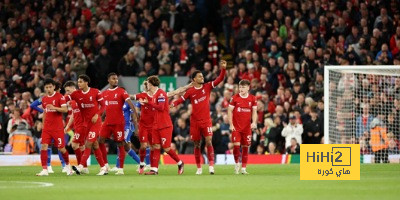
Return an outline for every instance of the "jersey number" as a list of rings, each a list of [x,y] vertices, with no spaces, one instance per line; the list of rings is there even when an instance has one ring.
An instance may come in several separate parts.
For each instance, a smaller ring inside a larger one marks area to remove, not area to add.
[[[118,131],[117,133],[117,137],[120,138],[122,137],[122,131]]]
[[[208,133],[212,133],[212,127],[207,127],[207,131]]]
[[[75,134],[75,139],[78,140],[80,136],[80,134]]]
[[[91,139],[95,138],[95,134],[96,136],[95,132],[89,132],[89,139]]]
[[[251,142],[251,136],[249,136],[251,135],[247,136],[247,141],[250,142]]]
[[[166,141],[166,138],[161,138],[162,142],[162,145],[164,145]]]
[[[60,138],[58,138],[59,145],[63,144],[62,143],[62,139]]]

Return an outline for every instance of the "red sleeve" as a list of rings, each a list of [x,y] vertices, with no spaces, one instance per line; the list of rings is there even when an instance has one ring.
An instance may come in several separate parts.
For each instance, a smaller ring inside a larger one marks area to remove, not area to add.
[[[98,89],[97,92],[96,98],[100,107],[99,110],[99,112],[97,113],[100,117],[102,115],[105,109],[104,100],[102,95],[100,91]]]
[[[126,101],[130,99],[130,97],[128,93],[127,94],[126,90],[121,90],[123,101]]]
[[[230,99],[229,106],[231,106],[235,107],[235,103],[236,104],[234,96]]]
[[[212,82],[211,84],[213,88],[214,88],[220,83],[224,80],[225,72],[226,74],[226,69],[221,69],[219,76],[213,81]]]
[[[148,104],[152,107],[159,111],[162,111],[164,109],[164,105],[166,100],[165,96],[157,95],[159,96],[153,98],[156,100],[156,103],[152,102],[154,101],[149,101]]]
[[[257,100],[255,96],[253,96],[252,105],[253,109],[255,106],[257,109]]]
[[[190,90],[189,90],[187,91],[186,91],[184,95],[180,97],[180,98],[172,103],[173,108],[174,107],[184,102],[186,102],[184,101],[190,97]]]
[[[135,100],[144,99],[146,98],[145,93],[139,93],[134,95]]]
[[[61,96],[60,101],[60,106],[64,106],[62,105],[66,106],[66,100],[64,96],[60,95]]]

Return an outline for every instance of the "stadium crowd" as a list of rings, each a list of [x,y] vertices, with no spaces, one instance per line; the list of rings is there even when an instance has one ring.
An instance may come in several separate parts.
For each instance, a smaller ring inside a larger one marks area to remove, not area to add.
[[[216,154],[226,153],[231,154],[233,147],[231,143],[227,110],[231,96],[237,92],[239,80],[246,79],[251,80],[251,92],[258,98],[258,129],[254,131],[250,151],[254,154],[275,154],[288,153],[299,154],[299,143],[322,143],[324,135],[323,126],[324,106],[323,97],[324,65],[400,65],[400,2],[395,0],[353,0],[349,1],[339,0],[222,0],[218,1],[194,0],[76,0],[69,1],[55,0],[44,1],[34,0],[23,0],[17,1],[5,0],[0,2],[0,142],[1,150],[7,150],[9,139],[13,132],[22,130],[33,136],[33,144],[40,138],[42,126],[41,115],[28,106],[43,93],[43,79],[52,78],[62,84],[69,80],[76,80],[80,74],[87,74],[92,78],[91,86],[101,89],[107,84],[107,73],[115,72],[122,76],[189,76],[195,70],[202,70],[206,82],[215,79],[218,74],[218,61],[223,57],[229,57],[231,67],[227,72],[225,80],[212,92],[210,100],[214,134],[213,143]],[[174,123],[174,143],[179,153],[193,153],[193,144],[189,140],[189,118],[192,106],[187,103],[171,109],[171,116]],[[374,92],[374,88],[388,86],[380,82],[359,76],[355,81],[365,86],[366,92]],[[340,142],[362,143],[366,153],[371,151],[367,139],[357,132],[354,138],[345,138]],[[395,103],[393,112],[381,118],[400,125],[400,103]],[[388,147],[398,153],[400,135],[399,128],[393,129]],[[400,93],[400,81],[391,82],[396,95]],[[382,100],[381,94],[375,101]],[[30,153],[37,152],[33,147]],[[364,111],[369,113],[366,105]]]

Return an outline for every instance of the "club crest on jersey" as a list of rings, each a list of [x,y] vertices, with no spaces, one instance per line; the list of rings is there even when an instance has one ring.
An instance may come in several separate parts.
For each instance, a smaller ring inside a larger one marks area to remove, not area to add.
[[[106,100],[105,103],[106,106],[108,106],[108,100]]]
[[[55,105],[55,100],[53,100],[53,105]]]
[[[251,106],[251,102],[249,102],[249,106]]]
[[[92,101],[92,96],[90,96],[90,101]]]
[[[116,95],[115,93],[114,98],[117,98],[117,94]]]
[[[203,89],[202,88],[202,93],[205,94],[205,90]]]

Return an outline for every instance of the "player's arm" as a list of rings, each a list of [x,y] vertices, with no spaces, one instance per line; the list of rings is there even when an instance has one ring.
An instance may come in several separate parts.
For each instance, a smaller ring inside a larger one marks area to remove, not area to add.
[[[46,107],[47,109],[51,109],[57,111],[57,112],[66,113],[68,112],[67,106],[66,104],[62,104],[61,107],[55,107],[54,105],[50,104],[49,103]]]
[[[104,100],[102,96],[101,95],[100,90],[96,97],[97,100],[100,107],[98,112],[93,116],[91,121],[92,121],[93,124],[97,122],[99,116],[102,116],[100,115],[104,112],[105,108],[104,101],[102,100]]]
[[[186,101],[186,98],[187,100],[190,96],[190,94],[191,93],[187,92],[186,93],[175,101],[171,103],[171,107],[175,107],[179,105],[180,104],[181,104]]]
[[[168,98],[170,98],[176,95],[186,91],[188,89],[193,86],[193,83],[189,83],[191,84],[188,84],[173,91],[167,93]]]
[[[257,106],[253,106],[252,109],[252,122],[251,127],[252,129],[256,129],[257,127],[257,122],[258,118],[257,111]]]
[[[228,118],[230,126],[230,130],[232,131],[236,131],[234,126],[233,123],[233,111],[235,107],[236,106],[230,105],[229,104],[228,111]]]
[[[135,107],[129,97],[124,100],[127,102],[130,108],[131,115],[135,129],[138,133],[139,128],[138,125],[138,117]]]
[[[227,62],[225,60],[221,60],[220,63],[220,68],[221,70],[219,76],[211,83],[213,88],[214,88],[220,83],[224,80],[224,78],[226,71]]]
[[[43,109],[39,107],[42,103],[40,99],[35,100],[31,105],[30,103],[30,107],[35,110],[41,113],[43,113]]]
[[[65,126],[64,132],[67,132],[69,129],[74,120],[74,114],[72,113],[70,117],[68,122],[67,123],[66,128]]]

